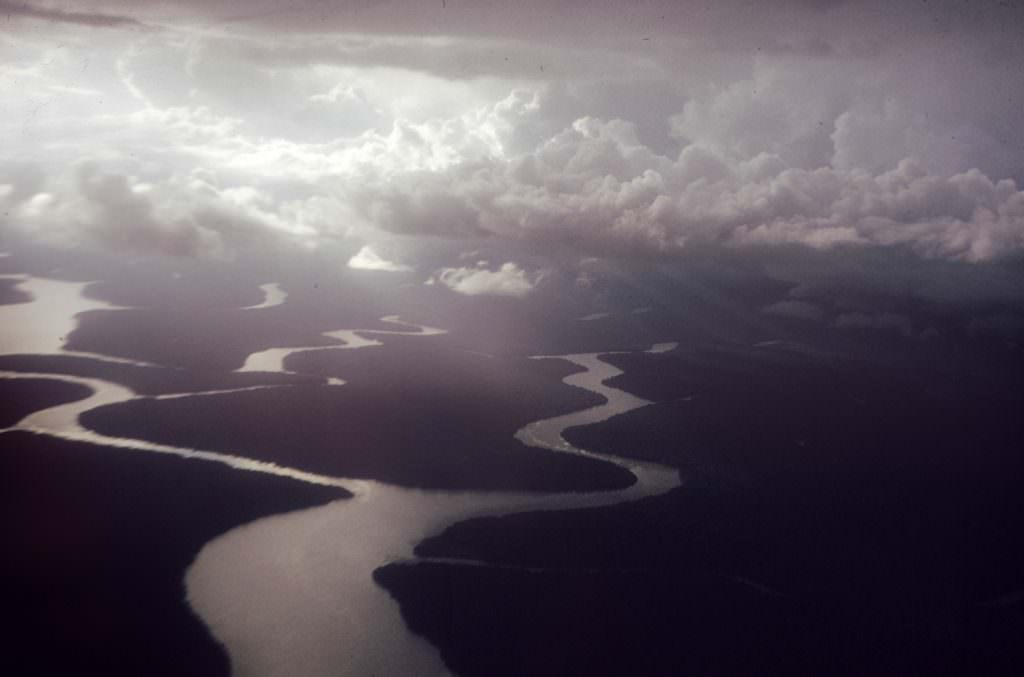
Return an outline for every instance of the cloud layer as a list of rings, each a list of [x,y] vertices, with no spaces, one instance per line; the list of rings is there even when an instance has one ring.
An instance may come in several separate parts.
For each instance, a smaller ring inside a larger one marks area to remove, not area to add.
[[[0,0],[0,13],[10,17],[34,19],[51,22],[76,24],[91,27],[142,27],[141,23],[128,16],[98,12],[83,12],[69,11],[56,7],[5,0]]]
[[[676,158],[664,157],[639,143],[631,123],[581,118],[528,153],[509,159],[456,162],[432,171],[403,172],[369,180],[350,193],[350,201],[376,226],[398,233],[429,233],[461,236],[477,234],[574,242],[593,249],[671,253],[695,242],[731,245],[799,243],[819,249],[843,245],[907,245],[924,256],[981,261],[1018,251],[1024,242],[1024,195],[1010,179],[995,181],[974,169],[946,177],[929,173],[917,162],[906,158],[889,170],[875,174],[861,169],[793,168],[777,155],[762,153],[747,159],[731,160],[699,145],[687,145]]]
[[[527,31],[545,13],[528,2],[501,21],[457,7],[440,24],[423,14],[416,32],[394,6],[361,12],[345,33],[332,32],[341,9],[315,3],[285,16],[276,4],[222,2],[166,2],[159,11],[117,2],[84,3],[73,13],[49,4],[5,3],[21,31],[0,36],[0,86],[20,93],[4,104],[0,138],[10,160],[0,167],[0,227],[50,241],[143,253],[228,256],[251,247],[274,249],[284,242],[310,247],[354,236],[372,244],[384,233],[414,236],[499,238],[595,254],[671,256],[697,245],[728,248],[796,244],[817,249],[899,247],[927,258],[979,263],[1018,255],[1024,245],[1024,142],[1021,138],[1024,50],[1012,35],[1021,13],[993,7],[974,14],[942,1],[911,13],[878,5],[876,13],[845,3],[785,3],[751,21],[747,4],[729,2],[704,13],[688,3],[654,3],[638,11],[636,25],[602,5],[578,9],[593,19],[586,40],[571,23]],[[356,265],[386,267],[371,247],[352,259]]]

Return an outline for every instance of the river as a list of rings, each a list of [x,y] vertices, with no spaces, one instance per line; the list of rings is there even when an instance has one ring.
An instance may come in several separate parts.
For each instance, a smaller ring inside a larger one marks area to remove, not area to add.
[[[603,353],[536,356],[532,359],[563,359],[584,368],[563,381],[605,397],[605,404],[527,424],[515,436],[526,445],[596,458],[624,467],[634,474],[637,482],[623,490],[598,492],[530,493],[418,490],[372,481],[332,477],[247,458],[242,449],[233,454],[172,446],[98,434],[79,425],[79,415],[95,407],[138,398],[129,388],[102,380],[65,375],[0,372],[0,378],[40,377],[87,385],[94,393],[85,399],[35,412],[11,428],[146,452],[166,453],[225,464],[240,470],[264,472],[306,482],[344,487],[355,497],[310,509],[274,516],[235,528],[205,545],[185,575],[188,603],[230,654],[234,674],[240,677],[371,675],[448,675],[437,649],[407,630],[395,601],[372,580],[373,570],[390,562],[411,560],[416,543],[456,522],[473,517],[542,509],[569,509],[615,504],[663,493],[679,485],[679,473],[672,468],[579,449],[566,442],[561,434],[570,427],[596,423],[650,403],[605,383],[622,372],[600,358]],[[9,328],[15,320],[29,321],[13,338],[5,336],[1,354],[74,354],[59,349],[64,337],[75,327],[75,315],[86,310],[120,308],[84,296],[85,284],[20,276],[19,286],[33,295],[33,303],[0,306],[0,323]],[[443,333],[442,329],[412,324],[390,315],[381,321],[410,328],[406,330],[339,329],[324,334],[344,342],[336,346],[274,348],[249,355],[241,371],[286,372],[286,357],[302,350],[355,349],[383,344],[374,335],[428,336]],[[266,302],[247,308],[256,311],[286,302],[286,293],[279,285],[263,285]],[[656,344],[648,352],[670,351],[676,344]],[[178,394],[172,397],[209,395],[223,391]],[[338,387],[344,382],[333,378],[328,385]]]

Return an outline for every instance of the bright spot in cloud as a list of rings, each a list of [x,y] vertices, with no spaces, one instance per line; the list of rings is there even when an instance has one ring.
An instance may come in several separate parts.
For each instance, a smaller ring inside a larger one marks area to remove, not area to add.
[[[445,268],[439,271],[429,280],[428,284],[439,282],[458,293],[471,296],[482,295],[495,295],[522,298],[532,293],[544,276],[543,271],[531,275],[512,262],[506,262],[496,271],[475,267]]]
[[[353,269],[378,271],[387,272],[410,272],[414,269],[407,265],[385,259],[378,254],[370,245],[365,245],[354,255],[348,261],[348,267]]]

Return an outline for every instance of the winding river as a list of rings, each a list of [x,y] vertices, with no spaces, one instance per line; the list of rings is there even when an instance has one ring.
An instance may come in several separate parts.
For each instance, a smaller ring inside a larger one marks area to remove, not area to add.
[[[46,373],[0,372],[0,378],[46,378],[87,385],[94,393],[85,399],[33,413],[12,428],[70,439],[223,463],[240,470],[264,472],[306,482],[346,487],[355,497],[314,508],[270,517],[233,529],[205,545],[186,574],[187,601],[229,653],[236,676],[448,675],[437,648],[407,630],[395,601],[372,581],[372,571],[389,562],[412,559],[415,544],[453,523],[472,517],[541,509],[566,509],[616,504],[662,493],[680,485],[676,469],[577,449],[561,436],[570,427],[595,423],[650,403],[604,383],[621,372],[600,358],[602,353],[534,357],[565,360],[584,368],[563,381],[605,397],[605,404],[527,424],[515,436],[526,445],[605,460],[630,470],[638,480],[624,490],[599,492],[533,493],[416,490],[374,481],[332,477],[247,458],[241,450],[235,455],[101,435],[79,425],[79,415],[93,408],[140,397],[127,387],[101,380]],[[9,337],[5,328],[0,354],[70,354],[59,349],[63,339],[75,326],[75,315],[86,310],[119,308],[84,296],[86,284],[22,277],[17,285],[34,296],[33,303],[0,306],[0,323],[9,328],[15,320],[43,312],[45,319]],[[250,355],[241,371],[287,372],[285,358],[303,350],[353,349],[381,344],[373,335],[429,336],[445,330],[408,323],[392,315],[381,320],[409,330],[338,330],[324,334],[344,342],[336,346],[275,348]],[[265,302],[248,308],[255,311],[285,302],[286,294],[278,285],[264,285]],[[656,344],[648,352],[670,351],[676,344]],[[209,391],[163,397],[193,396],[232,391]],[[327,385],[342,385],[339,378]]]

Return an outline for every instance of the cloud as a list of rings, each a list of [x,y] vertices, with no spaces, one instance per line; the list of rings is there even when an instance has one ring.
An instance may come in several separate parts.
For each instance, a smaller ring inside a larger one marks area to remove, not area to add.
[[[123,117],[95,117],[67,122],[62,133],[82,136],[72,144],[49,143],[47,154],[82,152],[95,143],[95,153],[124,164],[109,148],[131,149],[134,165],[147,160],[161,178],[158,186],[188,190],[190,175],[199,163],[232,190],[256,190],[262,197],[249,205],[278,230],[301,229],[314,242],[345,222],[404,235],[481,236],[559,243],[598,253],[671,256],[697,244],[730,247],[798,244],[817,249],[844,247],[904,247],[926,257],[978,262],[1012,255],[1024,248],[1024,195],[1012,179],[995,180],[975,168],[943,176],[906,157],[887,170],[875,172],[855,166],[794,167],[780,155],[764,151],[747,158],[758,146],[728,149],[692,142],[670,156],[642,142],[636,126],[627,120],[580,117],[564,127],[550,126],[547,106],[560,106],[557,97],[517,89],[505,98],[455,116],[418,123],[397,120],[386,133],[371,129],[357,136],[322,143],[252,136],[241,121],[204,107],[159,108],[148,94],[149,108]],[[345,221],[312,215],[325,209],[353,217]],[[58,198],[73,182],[45,189]]]
[[[0,175],[0,196],[12,226],[47,237],[125,249],[215,256],[289,236],[311,246],[349,235],[376,242],[382,230],[406,236],[485,238],[605,255],[672,257],[703,248],[780,250],[792,245],[823,251],[893,249],[928,259],[979,263],[1016,257],[1024,247],[1024,144],[1021,140],[1024,51],[1011,30],[1021,15],[1001,9],[966,14],[945,3],[873,13],[854,3],[776,3],[752,22],[746,3],[721,3],[696,13],[691,2],[656,2],[637,11],[652,21],[624,25],[617,7],[589,6],[586,41],[554,40],[553,34],[582,36],[578,20],[555,25],[544,2],[487,12],[419,7],[399,2],[344,12],[345,4],[306,3],[284,10],[269,0],[160,3],[159,7],[106,0],[79,4],[76,14],[45,4],[5,3],[21,12],[119,17],[118,7],[171,27],[158,33],[108,31],[100,44],[74,21],[25,21],[25,32],[0,39],[0,83],[17,83],[19,93],[0,120],[0,145],[20,169]],[[919,19],[922,13],[960,31],[941,40]],[[92,179],[74,175],[83,158],[95,159]],[[348,34],[330,32],[344,18]],[[210,30],[209,20],[236,18]]]
[[[301,227],[266,209],[269,200],[258,190],[251,187],[220,188],[200,173],[150,183],[128,174],[103,171],[94,163],[81,163],[68,175],[51,180],[47,190],[38,190],[30,195],[16,187],[0,198],[4,211],[0,221],[12,229],[51,244],[67,246],[91,246],[122,253],[193,257],[202,256],[228,258],[248,247],[273,247],[301,234]]]
[[[533,292],[545,275],[542,271],[531,275],[511,261],[502,265],[498,270],[492,271],[485,268],[470,267],[446,268],[440,270],[429,280],[427,284],[441,283],[457,293],[471,296],[484,295],[492,295],[524,298]]]
[[[71,11],[21,2],[5,0],[0,0],[0,13],[9,17],[13,16],[62,23],[73,24],[92,27],[143,28],[144,24],[129,16],[94,12],[83,12]]]
[[[510,158],[452,158],[432,171],[388,172],[385,180],[372,177],[351,189],[347,199],[377,226],[399,233],[458,235],[482,234],[557,241],[569,240],[590,249],[671,254],[695,242],[731,246],[799,243],[819,250],[849,245],[906,246],[927,257],[982,261],[1019,251],[1024,245],[1024,195],[1010,179],[995,181],[974,168],[951,176],[933,175],[912,159],[904,159],[895,167],[879,174],[828,167],[805,169],[791,167],[777,155],[760,154],[750,159],[729,159],[699,145],[686,146],[676,160],[660,155],[638,141],[633,124],[584,118],[544,141],[530,153]],[[432,147],[433,129],[418,128],[424,146]]]
[[[382,258],[370,245],[364,245],[359,251],[348,260],[348,267],[353,269],[389,272],[410,272],[414,270],[409,266]]]
[[[649,77],[658,71],[657,65],[637,55],[616,53],[597,47],[535,44],[521,39],[461,37],[447,37],[443,40],[415,35],[370,35],[366,34],[304,35],[297,39],[286,34],[271,42],[261,39],[222,39],[215,44],[217,50],[260,65],[278,68],[307,68],[311,65],[328,66],[390,68],[422,72],[450,80],[472,80],[498,77],[513,80],[553,81],[570,76],[617,75],[621,77]]]
[[[824,313],[819,307],[812,303],[806,301],[796,300],[784,300],[764,307],[761,311],[766,314],[808,321],[819,322],[824,318]]]
[[[769,6],[754,7],[742,0],[724,0],[711,4],[697,0],[651,0],[637,5],[625,16],[618,5],[587,0],[563,0],[554,14],[547,0],[528,0],[507,4],[489,4],[485,10],[460,3],[436,4],[407,0],[375,3],[364,0],[303,0],[282,6],[281,0],[176,0],[157,3],[140,3],[135,0],[78,0],[76,4],[103,8],[130,7],[137,12],[217,24],[221,30],[241,24],[250,29],[285,33],[342,30],[357,34],[457,36],[532,38],[550,42],[580,42],[584,38],[611,44],[624,37],[636,43],[637,51],[679,37],[729,49],[760,47],[765,53],[825,58],[837,54],[873,54],[886,49],[890,42],[908,43],[922,36],[946,35],[953,30],[965,35],[987,37],[994,33],[1010,40],[1019,33],[1020,12],[1014,3],[980,0],[966,7],[957,2],[930,2],[914,7],[874,0],[851,2],[847,0],[777,0]],[[644,45],[641,36],[652,39]]]

